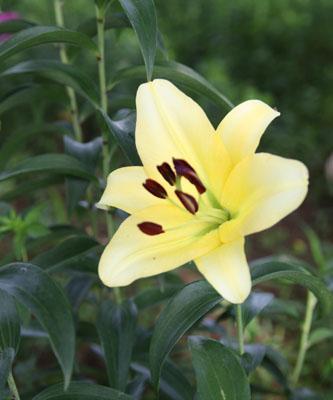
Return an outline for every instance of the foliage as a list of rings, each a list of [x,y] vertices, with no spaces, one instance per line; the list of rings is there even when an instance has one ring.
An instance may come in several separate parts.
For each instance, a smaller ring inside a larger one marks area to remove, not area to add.
[[[23,19],[0,23],[0,34],[10,32],[12,36],[0,44],[2,94],[0,100],[1,129],[0,136],[0,399],[10,399],[17,386],[21,399],[155,399],[158,392],[161,399],[329,399],[333,394],[331,375],[333,371],[332,334],[333,247],[327,239],[332,231],[327,222],[331,212],[327,207],[329,192],[322,168],[330,150],[330,130],[332,110],[332,67],[329,62],[333,47],[329,37],[333,7],[330,0],[286,1],[175,1],[148,0],[78,1],[2,0],[2,10],[17,10]],[[228,303],[187,264],[179,273],[170,273],[138,282],[120,291],[103,287],[97,272],[99,257],[109,235],[127,215],[113,209],[106,213],[96,209],[108,173],[118,167],[140,162],[135,147],[135,92],[138,84],[152,77],[162,77],[170,80],[200,101],[216,123],[236,103],[250,97],[259,97],[277,105],[283,114],[283,121],[274,125],[271,138],[264,139],[263,148],[285,155],[302,159],[310,168],[313,183],[310,197],[294,222],[279,225],[275,230],[250,243],[254,289],[241,311],[245,332],[245,353],[239,355],[235,325],[237,309]],[[65,28],[52,12],[53,3],[65,15]]]

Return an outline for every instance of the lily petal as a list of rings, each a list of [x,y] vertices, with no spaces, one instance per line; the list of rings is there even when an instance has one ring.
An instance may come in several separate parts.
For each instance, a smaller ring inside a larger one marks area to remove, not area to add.
[[[209,225],[198,220],[189,213],[171,205],[149,207],[140,211],[127,218],[122,224],[103,252],[99,265],[99,276],[106,285],[111,287],[128,285],[137,279],[162,273],[175,268],[209,252],[220,244],[218,230],[209,231]],[[144,222],[150,222],[160,225],[164,232],[153,236],[145,234],[137,227]]]
[[[136,166],[134,167],[125,167],[117,169],[109,174],[105,190],[100,200],[96,205],[98,208],[105,209],[112,207],[117,207],[131,214],[137,211],[154,205],[163,204],[163,200],[154,196],[143,187],[143,183],[146,181],[147,177],[143,167]]]
[[[258,153],[245,159],[233,169],[223,190],[221,202],[231,213],[232,219],[221,225],[220,232],[222,242],[228,242],[242,236],[261,231],[270,227],[296,209],[303,201],[307,193],[308,181],[308,172],[306,167],[302,162],[264,153]]]
[[[232,160],[233,164],[240,162],[244,158],[249,155],[255,153],[262,135],[273,119],[281,114],[263,102],[258,100],[250,100],[242,103],[231,110],[221,122],[217,129]]]
[[[232,303],[237,304],[243,303],[248,296],[251,290],[251,278],[248,265],[244,251],[244,239],[242,238],[232,242],[228,243],[221,246],[200,258],[195,260],[197,266],[199,270],[213,287],[227,300]]]
[[[138,90],[136,101],[137,108],[136,141],[137,149],[148,176],[156,181],[160,177],[156,167],[164,162],[171,164],[173,158],[184,160],[193,167],[201,180],[219,195],[227,175],[230,171],[230,162],[228,154],[221,139],[214,129],[201,107],[177,88],[170,81],[158,79],[141,85]]]

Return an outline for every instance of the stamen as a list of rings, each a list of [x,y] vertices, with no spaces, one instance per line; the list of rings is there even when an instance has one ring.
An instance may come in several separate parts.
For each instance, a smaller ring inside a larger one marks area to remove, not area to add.
[[[143,187],[149,192],[155,196],[159,198],[160,198],[164,199],[168,197],[166,190],[159,183],[152,179],[145,179],[147,180],[143,183]]]
[[[163,177],[170,185],[174,185],[176,181],[176,176],[174,172],[170,166],[167,162],[165,162],[158,166],[157,167],[157,168],[160,173]]]
[[[190,195],[179,190],[175,190],[175,193],[183,205],[190,213],[195,214],[198,210],[199,207],[197,202],[194,197]]]
[[[175,159],[174,157],[173,161],[176,172],[178,176],[182,176],[189,180],[196,188],[199,193],[199,194],[203,194],[206,190],[206,189],[202,182],[193,168],[187,161],[180,159]]]
[[[143,222],[137,225],[140,230],[144,233],[151,236],[158,235],[164,233],[163,227],[161,225],[151,222]]]

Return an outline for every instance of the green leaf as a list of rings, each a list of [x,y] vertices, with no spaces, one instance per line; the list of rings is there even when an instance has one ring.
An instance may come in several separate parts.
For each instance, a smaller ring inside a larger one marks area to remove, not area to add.
[[[48,333],[51,345],[62,369],[64,375],[65,387],[69,384],[73,368],[75,345],[75,334],[74,325],[69,303],[62,289],[50,278],[48,274],[36,266],[28,263],[13,263],[0,268],[0,289],[12,296],[19,302],[23,304],[37,319],[42,326]]]
[[[5,291],[0,289],[0,305],[1,303],[0,312],[0,349],[11,348],[17,352],[19,346],[20,340],[20,320],[16,306],[14,298]]]
[[[12,131],[4,141],[0,149],[0,170],[3,169],[13,156],[16,156],[18,152],[26,146],[28,141],[34,137],[43,136],[49,136],[60,134],[69,133],[69,130],[61,126],[54,124],[38,124],[34,125],[21,127],[18,130]]]
[[[6,399],[5,393],[7,396],[6,386],[8,377],[11,371],[12,365],[15,355],[15,350],[12,348],[4,348],[2,351],[0,348],[0,398],[2,399]]]
[[[33,22],[21,19],[16,19],[12,20],[2,21],[0,24],[0,34],[7,33],[15,33],[28,28],[35,26],[36,24]]]
[[[329,328],[321,327],[316,329],[315,329],[311,332],[308,343],[308,348],[321,342],[325,340],[333,338],[333,330]]]
[[[131,400],[131,397],[125,394],[104,386],[98,385],[93,384],[85,382],[72,382],[65,392],[62,384],[57,384],[49,387],[39,394],[31,400]]]
[[[332,309],[333,299],[332,295],[328,290],[326,286],[322,280],[314,275],[308,270],[300,264],[271,260],[259,260],[252,264],[251,273],[254,284],[257,284],[271,280],[280,278],[302,286],[313,292],[318,300],[323,315],[328,315]]]
[[[134,165],[141,165],[141,161],[138,155],[135,144],[135,138],[134,134],[135,128],[135,122],[136,116],[135,112],[126,110],[127,111],[121,113],[121,118],[116,120],[112,120],[106,113],[100,110],[100,114],[103,119],[107,129],[117,142],[130,163]]]
[[[180,338],[201,318],[222,300],[221,296],[205,281],[197,281],[186,286],[174,297],[168,303],[161,313],[157,321],[153,335],[150,350],[150,365],[152,373],[152,380],[154,385],[158,386],[159,377],[163,363],[169,353]],[[332,303],[332,295],[327,289],[324,283],[299,264],[294,264],[278,261],[259,260],[253,266],[251,270],[253,281],[253,285],[273,279],[283,278],[290,282],[302,285],[313,292],[318,299],[320,305],[324,315],[328,315],[331,309]]]
[[[251,344],[249,345],[245,345],[245,352],[242,356],[241,359],[241,363],[247,374],[248,374],[255,370],[262,362],[266,353],[266,346],[261,344]]]
[[[92,285],[97,281],[97,278],[91,276],[86,274],[80,274],[74,276],[68,283],[65,288],[67,296],[72,306],[73,311],[76,312],[78,311],[81,304],[87,296],[90,290]]]
[[[84,164],[89,169],[91,173],[94,173],[97,165],[102,148],[102,138],[97,138],[89,142],[81,143],[68,136],[64,136],[64,149],[67,154],[74,157]],[[80,200],[87,198],[86,191],[90,183],[82,179],[68,178],[66,181],[66,198],[69,215],[71,215],[74,210],[77,206]]]
[[[140,46],[146,68],[147,81],[150,81],[152,77],[157,45],[157,20],[155,6],[153,0],[119,0],[119,1],[131,24],[137,36]]]
[[[71,87],[78,93],[88,100],[96,107],[98,107],[99,99],[99,93],[93,81],[76,67],[68,64],[64,64],[58,61],[50,60],[30,60],[15,65],[4,71],[0,76],[2,78],[8,79],[8,77],[27,74],[47,79],[65,86]]]
[[[158,387],[160,373],[163,364],[167,356],[175,344],[184,334],[189,328],[216,305],[221,301],[221,297],[217,293],[212,287],[208,285],[206,281],[198,281],[186,286],[170,300],[160,315],[156,323],[150,346],[150,364],[153,386]]]
[[[97,320],[97,328],[105,358],[110,386],[121,390],[125,390],[127,382],[133,347],[134,345],[137,314],[137,310],[135,304],[131,301],[127,301],[118,306],[111,301],[105,301],[101,304]]]
[[[21,31],[5,42],[0,45],[0,60],[2,62],[13,55],[32,47],[43,44],[54,43],[64,43],[84,48],[93,51],[97,54],[97,48],[95,43],[87,36],[81,33],[53,26],[36,26]]]
[[[249,384],[246,374],[237,357],[233,351],[214,340],[197,337],[190,337],[189,341],[197,382],[198,400],[250,400],[251,396]]]
[[[59,175],[49,175],[51,176],[33,178],[33,180],[24,181],[11,187],[7,190],[1,193],[1,199],[6,201],[10,201],[20,197],[26,197],[30,193],[34,194],[37,190],[42,189],[46,187],[63,183],[63,178]]]
[[[245,327],[263,310],[273,301],[274,295],[270,293],[252,292],[250,295],[242,305],[242,309],[243,323]]]
[[[96,275],[100,255],[104,247],[90,237],[85,235],[75,235],[67,238],[51,249],[45,252],[40,254],[33,259],[33,263],[38,266],[51,272],[67,270],[92,273]]]
[[[194,397],[194,390],[186,377],[180,369],[172,362],[166,361],[162,373],[161,377],[160,388],[161,392],[167,396],[167,399],[178,400],[192,400]],[[150,378],[150,372],[148,366],[148,362],[141,360],[136,361],[131,364],[131,368],[138,373],[142,374],[149,382]],[[160,396],[164,399],[164,397]]]
[[[78,177],[84,179],[95,181],[96,177],[87,169],[87,167],[75,158],[65,154],[45,154],[26,159],[20,162],[14,167],[0,173],[0,182],[13,178],[22,177],[28,174],[37,173],[42,173],[61,174],[61,175]]]
[[[168,62],[161,65],[155,65],[154,70],[154,78],[164,78],[169,80],[180,86],[186,90],[202,95],[208,98],[218,105],[225,109],[227,104],[228,109],[233,107],[233,103],[224,95],[218,90],[214,86],[198,73],[189,67],[179,63],[173,62]],[[136,78],[142,79],[144,76],[144,68],[140,66],[127,68],[118,72],[115,78],[114,85],[120,81]]]
[[[175,293],[181,289],[181,285],[168,285],[162,288],[156,287],[151,287],[141,291],[134,297],[134,301],[140,311],[141,310],[159,304],[173,296]]]

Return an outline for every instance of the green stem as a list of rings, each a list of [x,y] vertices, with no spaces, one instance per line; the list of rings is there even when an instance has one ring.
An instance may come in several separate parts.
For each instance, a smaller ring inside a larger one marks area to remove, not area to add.
[[[296,386],[299,380],[301,372],[303,367],[306,354],[308,348],[309,336],[312,324],[313,314],[317,301],[316,297],[311,293],[313,292],[308,291],[306,309],[305,318],[302,327],[302,332],[298,354],[296,364],[292,375],[291,380],[294,386]]]
[[[82,131],[79,120],[79,116],[77,100],[75,92],[71,87],[67,86],[66,89],[70,104],[70,108],[71,112],[73,129],[74,131],[75,137],[78,142],[82,142],[83,138],[82,137]],[[63,0],[54,0],[54,5],[56,24],[60,27],[64,27],[63,6]],[[69,64],[68,56],[67,55],[66,48],[64,44],[60,44],[60,58],[63,64]]]
[[[9,388],[13,396],[13,400],[20,400],[20,396],[12,373],[11,371],[7,380]]]
[[[105,34],[104,36],[105,28],[105,9],[101,8],[96,5],[97,36],[97,41],[99,54],[98,59],[99,86],[100,90],[100,107],[106,114],[108,110],[108,104],[105,69]],[[103,177],[106,183],[109,172],[110,159],[111,155],[110,151],[109,134],[107,130],[103,129],[102,131],[103,145]],[[110,238],[114,233],[114,225],[112,216],[107,211],[106,216],[106,220],[108,235]],[[122,300],[121,297],[121,292],[119,288],[113,288],[113,292],[117,303],[120,304]]]
[[[105,37],[104,33],[105,23],[105,11],[103,8],[99,8],[96,4],[97,35],[97,38],[99,54],[98,61],[99,84],[100,92],[100,105],[103,111],[107,114],[108,107],[107,92],[106,85],[105,62]],[[103,145],[103,177],[106,183],[109,172],[110,157],[109,138],[109,134],[107,130],[103,129],[102,131]],[[106,221],[107,225],[108,235],[110,238],[114,232],[114,228],[112,216],[106,212]]]
[[[21,254],[22,262],[28,262],[28,256],[27,249],[24,243],[23,245],[22,243],[21,248]]]
[[[237,304],[236,307],[236,315],[237,327],[238,339],[239,351],[240,355],[244,354],[244,331],[242,315],[242,308],[241,304]]]

